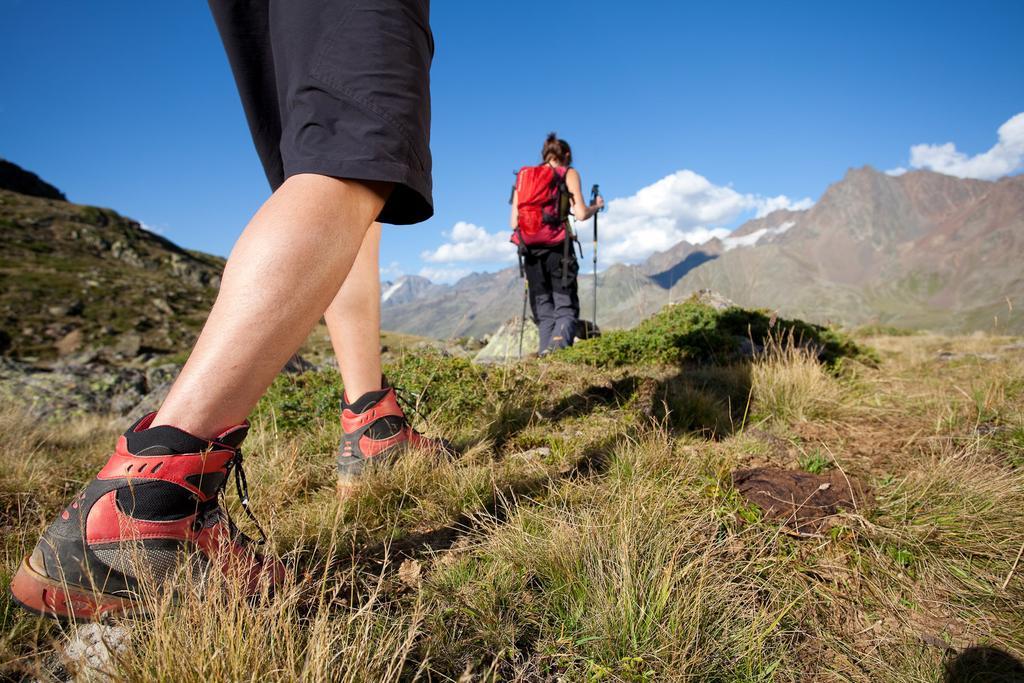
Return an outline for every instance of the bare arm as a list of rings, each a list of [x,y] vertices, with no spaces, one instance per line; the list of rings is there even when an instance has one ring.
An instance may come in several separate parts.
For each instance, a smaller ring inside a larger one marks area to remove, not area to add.
[[[510,219],[510,226],[514,231],[518,226],[518,190],[516,189],[513,193],[512,197]]]
[[[582,193],[581,177],[575,169],[570,168],[566,175],[566,184],[573,201],[573,212],[574,216],[577,221],[583,221],[588,219],[604,206],[604,200],[599,195],[593,204],[588,204]]]

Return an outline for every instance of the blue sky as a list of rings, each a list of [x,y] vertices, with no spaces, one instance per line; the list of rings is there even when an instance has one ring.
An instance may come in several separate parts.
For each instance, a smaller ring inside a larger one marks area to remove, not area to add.
[[[469,270],[501,268],[509,254],[504,245],[512,169],[534,161],[545,134],[552,129],[570,141],[586,187],[597,181],[613,204],[606,216],[610,258],[633,261],[683,235],[698,240],[773,207],[815,200],[850,167],[870,164],[882,170],[923,166],[963,175],[993,174],[989,151],[1016,173],[1024,156],[1021,123],[999,128],[1024,110],[1024,3],[1020,2],[632,2],[474,2],[433,0],[432,21],[437,47],[432,76],[436,216],[419,227],[386,229],[382,258],[386,276],[422,272],[449,279]],[[169,2],[0,0],[0,155],[37,172],[64,190],[73,201],[113,207],[186,246],[224,255],[268,190],[248,133],[222,48],[204,2]]]

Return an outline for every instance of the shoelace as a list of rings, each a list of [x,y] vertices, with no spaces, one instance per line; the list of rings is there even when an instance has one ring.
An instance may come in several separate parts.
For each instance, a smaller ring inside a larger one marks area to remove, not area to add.
[[[417,408],[418,400],[414,403],[408,396],[415,396],[419,399],[418,395],[396,387],[391,387],[395,392],[397,400],[400,406],[406,413],[407,422],[410,413],[416,417],[421,425],[426,425],[427,421],[426,417]],[[435,438],[430,440],[439,447],[441,453],[454,457],[458,455],[457,451],[451,443],[442,438]],[[410,421],[413,431],[423,434],[414,427]]]
[[[417,418],[421,425],[426,425],[426,417],[419,411],[417,407],[420,397],[407,390],[397,387],[390,387],[394,390],[398,403],[405,413],[406,412],[407,420],[410,413]],[[417,397],[415,403],[409,396]]]
[[[267,537],[263,528],[249,506],[249,493],[247,479],[243,465],[243,455],[240,448],[236,448],[232,457],[227,463],[228,475],[220,485],[215,498],[225,503],[219,507],[227,521],[232,538],[238,536],[239,530],[228,512],[224,492],[232,470],[234,471],[236,490],[243,509],[255,526],[260,536],[260,540],[254,542],[261,546],[266,543]]]

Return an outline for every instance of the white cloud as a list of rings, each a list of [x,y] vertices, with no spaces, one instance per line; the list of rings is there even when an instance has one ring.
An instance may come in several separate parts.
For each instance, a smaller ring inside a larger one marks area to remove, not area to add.
[[[715,228],[698,227],[688,231],[681,231],[660,221],[652,221],[647,225],[639,226],[634,230],[614,240],[601,240],[604,244],[600,252],[601,261],[614,263],[635,262],[643,259],[658,251],[664,251],[683,241],[693,244],[702,244],[714,238],[722,238],[729,234],[730,230],[721,227]],[[584,241],[589,233],[584,231],[581,237]],[[604,229],[599,224],[599,232]]]
[[[909,170],[904,167],[900,166],[885,171],[886,174],[892,176],[900,176],[904,174]]]
[[[482,227],[460,220],[444,235],[449,240],[432,251],[421,252],[421,258],[428,262],[435,263],[469,262],[484,263],[509,262],[515,259],[517,249],[509,242],[510,232],[506,231],[495,233],[490,233]]]
[[[391,261],[388,265],[380,267],[380,274],[383,279],[396,279],[404,275],[404,270],[398,261]]]
[[[765,198],[759,198],[757,201],[757,207],[756,218],[761,218],[777,210],[784,209],[792,211],[803,210],[809,209],[815,203],[809,198],[805,198],[794,202],[790,198],[785,195],[779,195],[775,197]]]
[[[472,269],[460,267],[446,266],[433,267],[429,266],[422,267],[417,274],[436,283],[452,283],[472,273]]]
[[[140,222],[140,227],[144,230],[153,234],[161,236],[165,236],[167,234],[168,230],[166,226],[160,226],[156,225],[148,224],[144,222]]]
[[[601,267],[616,263],[639,262],[656,252],[668,249],[683,241],[699,245],[714,238],[723,239],[732,231],[727,226],[744,217],[762,217],[778,209],[803,210],[814,204],[809,198],[794,201],[785,195],[769,196],[741,193],[729,186],[716,185],[698,173],[684,169],[669,175],[627,197],[612,199],[599,219]],[[475,265],[477,270],[487,270],[515,262],[516,249],[509,241],[510,231],[491,232],[473,223],[459,221],[445,235],[446,241],[436,248],[422,252],[421,257],[426,263]],[[438,282],[451,282],[471,273],[468,267],[425,266],[419,274]],[[592,221],[576,223],[577,231],[582,242],[588,245],[592,238]]]
[[[920,144],[912,146],[910,150],[910,166],[934,171],[963,178],[994,179],[1007,175],[1024,168],[1024,112],[1017,114],[1000,126],[997,132],[998,140],[994,146],[987,151],[970,157],[957,149],[953,142],[938,145],[930,144]]]
[[[683,241],[700,244],[715,237],[723,238],[731,231],[723,226],[753,212],[758,218],[778,209],[806,209],[814,203],[809,199],[794,201],[784,195],[773,197],[741,193],[728,186],[715,185],[706,178],[690,170],[680,170],[640,190],[632,196],[610,200],[607,211],[599,219],[599,236],[604,246],[602,260],[608,262],[638,262],[655,252],[665,250]],[[582,237],[589,235],[590,221],[578,225]]]

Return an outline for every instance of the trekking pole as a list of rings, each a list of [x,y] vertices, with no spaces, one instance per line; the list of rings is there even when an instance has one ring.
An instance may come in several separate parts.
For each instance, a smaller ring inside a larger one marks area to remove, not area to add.
[[[519,359],[522,359],[523,355],[523,346],[525,327],[525,319],[527,310],[528,288],[528,281],[524,278],[523,300],[519,339],[518,354]]]
[[[598,216],[599,210],[593,215],[593,278],[593,325],[597,327],[597,274],[598,252]],[[596,202],[599,195],[599,187],[597,183],[592,186],[591,199],[592,203]]]

